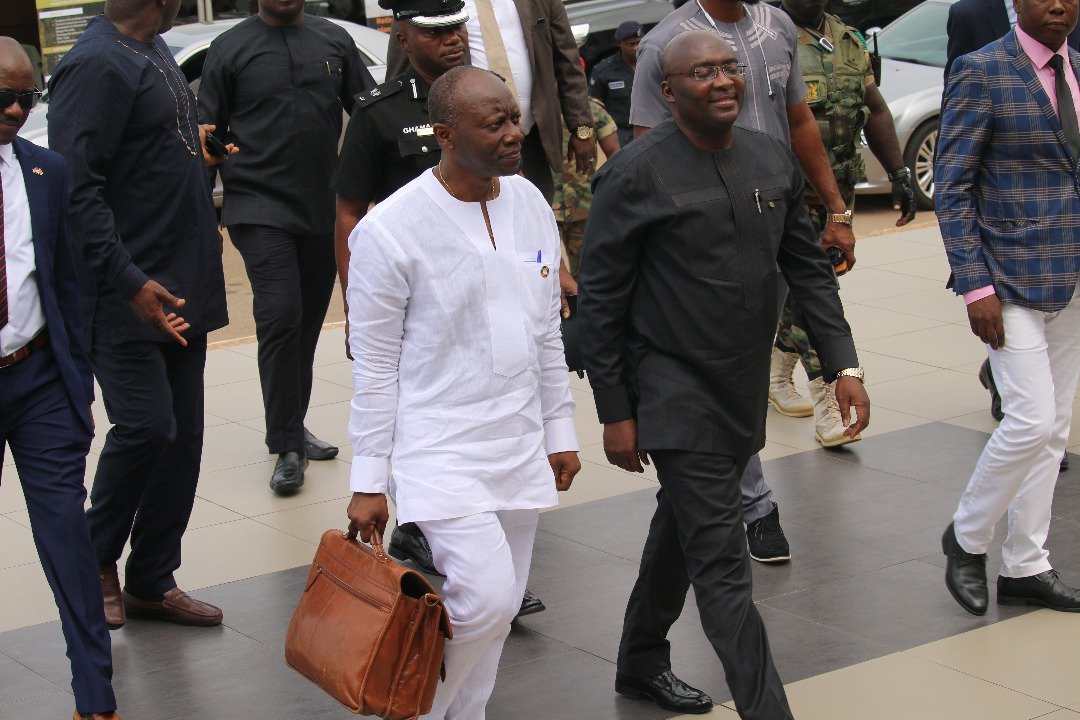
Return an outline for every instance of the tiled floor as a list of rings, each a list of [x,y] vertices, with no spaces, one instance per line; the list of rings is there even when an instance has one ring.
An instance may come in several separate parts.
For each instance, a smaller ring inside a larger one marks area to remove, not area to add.
[[[802,720],[970,718],[974,720],[1080,720],[1080,616],[993,606],[984,619],[961,612],[943,588],[939,538],[992,424],[986,396],[974,376],[984,351],[969,333],[961,305],[941,286],[946,270],[936,229],[928,228],[861,240],[858,269],[842,280],[844,301],[867,372],[873,423],[862,442],[835,453],[818,450],[810,422],[769,414],[765,473],[776,494],[795,557],[787,566],[755,566],[755,595],[796,716]],[[113,635],[117,689],[125,719],[183,718],[278,720],[344,718],[350,715],[284,666],[281,650],[286,626],[320,533],[345,521],[349,453],[334,461],[311,464],[303,492],[292,498],[276,498],[265,485],[273,464],[262,443],[262,415],[253,345],[227,345],[208,354],[207,435],[199,497],[185,541],[181,585],[225,609],[225,626],[202,630],[133,622]],[[672,714],[611,693],[621,617],[654,504],[655,474],[629,474],[606,464],[587,384],[572,375],[584,469],[560,508],[543,513],[530,585],[546,601],[549,611],[520,620],[511,635],[488,714],[490,720],[626,720],[671,718]],[[0,719],[43,720],[70,716],[69,672],[52,600],[36,558],[17,476],[7,456],[0,486],[0,688]],[[318,435],[346,449],[351,367],[343,356],[342,329],[330,327],[322,334],[308,426]],[[675,672],[725,703],[704,717],[735,718],[719,663],[701,632],[692,595],[671,634]],[[1080,468],[1060,476],[1049,543],[1054,564],[1071,583],[1080,585]],[[1070,442],[1080,451],[1080,427]],[[991,573],[1001,556],[991,552]]]

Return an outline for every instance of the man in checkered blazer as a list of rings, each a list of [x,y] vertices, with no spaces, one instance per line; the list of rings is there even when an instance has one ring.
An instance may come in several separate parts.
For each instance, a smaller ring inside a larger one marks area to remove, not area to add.
[[[1079,54],[1064,43],[1077,21],[1078,0],[1014,0],[1018,25],[1003,38],[956,60],[951,70],[944,97],[935,173],[937,214],[952,271],[949,286],[966,301],[971,329],[988,347],[990,361],[1002,399],[1003,420],[988,441],[942,541],[947,560],[946,585],[956,600],[968,611],[980,616],[987,610],[986,555],[997,522],[1007,510],[1009,518],[997,588],[998,604],[1038,605],[1058,610],[1080,611],[1080,593],[1059,580],[1045,549],[1058,466],[1069,436],[1073,401],[1080,372],[1080,299],[1075,297],[1080,273],[1080,128]]]

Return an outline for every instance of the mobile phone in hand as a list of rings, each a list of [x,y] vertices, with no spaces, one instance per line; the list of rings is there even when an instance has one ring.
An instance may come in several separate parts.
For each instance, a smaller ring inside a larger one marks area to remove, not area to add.
[[[225,144],[217,136],[212,133],[205,133],[205,143],[206,149],[214,158],[226,159],[229,155],[229,151]]]
[[[837,275],[842,275],[847,272],[848,268],[845,256],[841,250],[834,246],[829,246],[827,249],[827,254],[829,259],[832,264]]]

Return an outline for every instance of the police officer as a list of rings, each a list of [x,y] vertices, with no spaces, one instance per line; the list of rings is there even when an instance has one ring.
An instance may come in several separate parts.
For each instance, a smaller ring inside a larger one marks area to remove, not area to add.
[[[589,95],[601,101],[617,124],[619,144],[624,148],[633,138],[633,127],[630,123],[631,94],[636,64],[637,49],[643,34],[643,26],[635,21],[625,21],[617,27],[614,35],[618,51],[601,61],[593,68],[589,83]]]
[[[409,66],[403,73],[371,90],[358,95],[331,182],[332,189],[337,193],[335,239],[339,279],[346,299],[350,256],[348,237],[373,203],[380,202],[439,162],[441,152],[428,118],[427,98],[429,89],[434,80],[453,67],[466,64],[468,36],[465,24],[469,17],[462,0],[380,0],[380,7],[392,10],[396,24],[395,40],[408,56]],[[430,548],[419,528],[411,523],[393,528],[389,552],[400,560],[409,559],[426,572],[440,574],[433,564]],[[521,615],[544,611],[545,605],[527,589],[521,607]]]
[[[380,0],[380,7],[392,10],[396,19],[409,21],[397,24],[396,41],[408,54],[409,66],[402,74],[358,96],[330,185],[337,194],[335,241],[341,287],[346,288],[349,255],[348,236],[372,203],[379,202],[439,162],[441,152],[428,119],[427,98],[430,84],[450,68],[465,64],[468,37],[465,25],[468,15],[461,0]]]
[[[904,166],[892,116],[874,80],[869,54],[860,34],[833,15],[824,12],[826,0],[782,0],[782,6],[798,29],[798,59],[807,90],[806,100],[817,121],[837,185],[849,209],[841,217],[850,225],[855,185],[865,179],[865,169],[859,150],[860,131],[864,132],[871,151],[887,171],[892,182],[893,206],[902,213],[895,226],[904,226],[915,217],[915,201],[910,169]],[[800,417],[816,415],[815,438],[827,448],[858,440],[846,437],[832,387],[824,382],[820,363],[807,338],[797,305],[790,293],[782,313],[772,357],[769,402],[782,414]],[[827,220],[835,219],[808,185],[803,201],[817,230],[822,233]],[[792,383],[792,370],[800,358],[809,378],[813,404],[800,396]]]

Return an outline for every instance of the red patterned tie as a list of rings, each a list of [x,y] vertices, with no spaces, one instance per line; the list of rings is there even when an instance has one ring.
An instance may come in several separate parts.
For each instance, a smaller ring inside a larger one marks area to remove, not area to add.
[[[4,207],[3,184],[0,180],[0,330],[8,324],[8,303],[7,286],[6,263],[6,251],[4,229]]]

